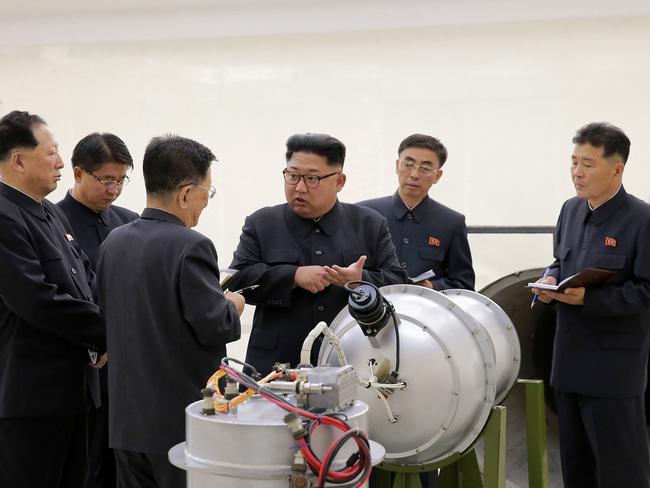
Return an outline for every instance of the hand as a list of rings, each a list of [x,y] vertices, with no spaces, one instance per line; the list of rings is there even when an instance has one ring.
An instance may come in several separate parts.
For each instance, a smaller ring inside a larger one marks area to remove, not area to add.
[[[310,266],[302,266],[297,268],[294,278],[294,287],[297,286],[306,290],[314,294],[324,290],[330,283],[326,278],[324,267],[314,265]]]
[[[572,305],[584,305],[585,287],[576,287],[574,288],[567,288],[560,292],[555,292],[548,290],[542,290],[543,294],[548,295],[550,300],[554,299],[560,302]],[[541,294],[539,299],[541,300]]]
[[[431,281],[429,280],[424,280],[414,283],[416,285],[431,289],[434,289]]]
[[[238,316],[241,316],[243,312],[245,304],[245,299],[242,294],[238,293],[234,293],[229,291],[225,291],[224,294],[225,298],[230,301],[235,305],[237,310]]]
[[[103,367],[107,362],[108,356],[106,351],[105,353],[101,355],[95,363],[89,362],[88,364],[92,367],[96,369],[99,369]]]
[[[544,303],[550,303],[554,298],[549,295],[550,291],[536,288],[531,288],[531,292],[536,295],[538,300]],[[556,285],[558,280],[552,276],[547,276],[542,278],[541,278],[536,281],[538,283],[543,283],[547,284]]]
[[[330,284],[341,286],[350,281],[357,281],[362,279],[362,271],[367,258],[364,254],[356,262],[347,267],[341,267],[337,265],[333,265],[332,267],[324,266],[323,269],[325,272],[325,278],[328,282]]]

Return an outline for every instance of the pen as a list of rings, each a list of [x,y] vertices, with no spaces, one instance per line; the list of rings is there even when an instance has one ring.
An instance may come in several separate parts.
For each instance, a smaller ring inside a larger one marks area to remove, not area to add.
[[[242,294],[247,291],[253,290],[259,287],[261,285],[257,284],[254,284],[240,289],[233,292],[233,293]]]
[[[550,267],[547,267],[544,271],[544,272],[541,278],[542,280],[546,277],[547,277],[550,272]],[[533,294],[533,296],[530,307],[532,309],[536,302],[538,296],[537,294]]]

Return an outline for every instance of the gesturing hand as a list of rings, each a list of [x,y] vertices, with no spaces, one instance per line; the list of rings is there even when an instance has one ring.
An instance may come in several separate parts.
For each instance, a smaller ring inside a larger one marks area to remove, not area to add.
[[[350,281],[354,281],[361,280],[363,268],[367,258],[364,254],[356,262],[347,267],[341,267],[337,265],[333,265],[332,267],[326,266],[322,267],[325,273],[325,278],[329,284],[341,286]]]

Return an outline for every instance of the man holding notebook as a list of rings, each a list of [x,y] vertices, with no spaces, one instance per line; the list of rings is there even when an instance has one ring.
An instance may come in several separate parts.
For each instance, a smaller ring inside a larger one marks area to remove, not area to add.
[[[551,380],[557,398],[563,476],[565,488],[588,487],[650,487],[650,472],[644,401],[649,343],[650,277],[650,205],[626,193],[622,185],[622,178],[631,143],[622,130],[607,123],[591,123],[578,130],[574,139],[571,173],[577,196],[565,202],[560,213],[554,237],[554,262],[541,282],[554,284],[588,268],[608,269],[615,272],[605,283],[570,287],[560,291],[533,289],[539,300],[546,303],[554,300],[559,301]]]

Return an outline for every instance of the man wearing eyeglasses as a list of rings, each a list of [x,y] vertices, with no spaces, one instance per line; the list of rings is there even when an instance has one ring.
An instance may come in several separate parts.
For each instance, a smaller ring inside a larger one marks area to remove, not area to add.
[[[110,356],[109,395],[111,405],[109,420],[109,443],[115,451],[119,487],[140,487],[181,488],[185,486],[185,472],[171,465],[167,457],[168,450],[185,439],[185,407],[193,401],[226,352],[226,344],[240,338],[239,316],[244,309],[244,299],[240,294],[223,292],[219,284],[219,270],[216,250],[210,239],[192,229],[215,191],[212,186],[210,169],[215,157],[209,149],[196,141],[176,136],[155,137],[146,148],[143,163],[143,171],[148,203],[140,218],[112,231],[99,248],[97,270],[99,299],[106,322],[108,346]]]
[[[116,135],[109,133],[93,133],[80,140],[74,148],[71,160],[74,174],[74,186],[57,205],[66,215],[72,227],[74,238],[89,258],[95,270],[99,245],[113,229],[138,218],[137,213],[113,204],[129,180],[127,172],[133,168],[133,160],[125,143]],[[113,452],[108,447],[108,416],[107,367],[100,369],[101,407],[92,411],[89,417],[89,488],[115,487],[115,464]]]
[[[443,172],[442,168],[447,158],[447,150],[439,140],[428,135],[414,134],[401,141],[395,168],[398,179],[398,190],[394,195],[360,202],[359,204],[376,210],[386,218],[401,265],[412,279],[427,273],[432,276],[428,279],[418,280],[417,284],[437,290],[456,288],[473,290],[475,279],[464,216],[427,196],[431,187],[441,179]]]
[[[345,147],[341,141],[324,134],[296,134],[287,140],[286,167],[282,172],[287,203],[262,209],[247,217],[231,267],[240,271],[229,282],[230,289],[237,289],[256,284],[260,287],[245,293],[247,302],[256,305],[253,327],[248,345],[246,361],[262,373],[269,372],[275,362],[298,364],[302,343],[309,332],[321,320],[329,324],[347,303],[348,294],[342,287],[347,281],[364,280],[379,286],[406,282],[407,277],[399,265],[385,220],[375,212],[359,206],[338,202],[337,195],[345,185],[346,177],[343,171]]]
[[[45,197],[57,188],[63,166],[55,137],[44,121],[36,115],[14,110],[0,119],[0,291],[0,486],[16,488],[86,488],[88,472],[87,443],[87,411],[99,403],[99,383],[96,370],[89,366],[89,348],[93,356],[106,350],[105,328],[99,307],[93,301],[90,262],[78,248],[65,215]],[[103,364],[103,358],[93,365]]]

